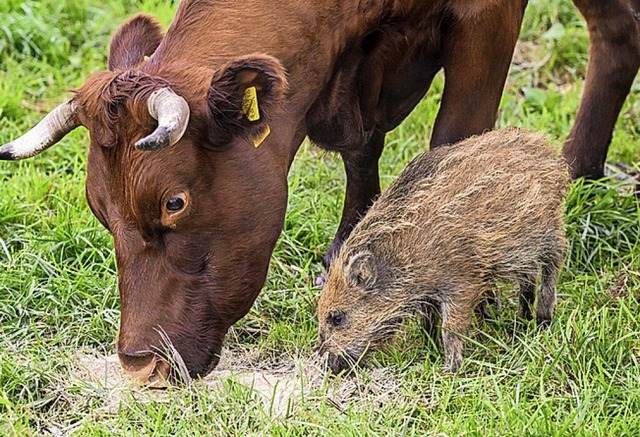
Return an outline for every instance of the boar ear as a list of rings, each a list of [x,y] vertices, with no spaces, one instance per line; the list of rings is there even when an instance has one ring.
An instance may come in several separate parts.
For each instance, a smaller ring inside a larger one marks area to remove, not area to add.
[[[126,22],[116,31],[111,40],[109,51],[108,66],[111,71],[131,68],[142,62],[146,56],[151,56],[156,50],[163,38],[163,33],[161,27],[153,17],[144,14],[140,14],[133,17]]]
[[[355,254],[350,257],[345,268],[347,281],[350,287],[363,287],[365,288],[374,285],[377,279],[377,267],[375,259],[372,253],[368,251],[363,251]]]
[[[268,135],[268,123],[283,102],[287,88],[286,74],[284,68],[277,59],[270,56],[257,54],[240,57],[233,60],[218,70],[213,76],[208,97],[208,141],[215,146],[222,146],[239,136],[243,136],[254,139],[254,144],[258,146],[256,138],[262,136],[261,141]]]

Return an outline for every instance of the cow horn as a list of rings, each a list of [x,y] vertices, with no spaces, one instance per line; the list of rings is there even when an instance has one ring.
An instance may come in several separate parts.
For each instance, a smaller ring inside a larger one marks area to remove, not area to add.
[[[139,150],[158,150],[175,144],[182,138],[189,122],[190,110],[188,105],[184,98],[180,97],[168,88],[162,88],[152,93],[148,100],[147,104],[150,115],[158,121],[158,126],[153,133],[136,142],[135,147]]]
[[[0,148],[0,160],[18,160],[28,158],[36,155],[60,141],[64,136],[80,125],[76,115],[76,105],[74,101],[70,100],[58,106],[53,110],[33,128],[20,137]]]

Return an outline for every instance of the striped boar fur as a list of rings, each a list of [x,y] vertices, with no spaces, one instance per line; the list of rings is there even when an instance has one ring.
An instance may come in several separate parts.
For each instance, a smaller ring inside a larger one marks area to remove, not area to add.
[[[568,168],[542,136],[515,129],[507,129],[472,137],[454,145],[441,147],[417,157],[381,196],[354,229],[332,264],[318,304],[321,350],[329,353],[329,364],[334,373],[347,369],[392,336],[406,317],[419,312],[429,324],[440,318],[446,369],[455,373],[462,363],[463,337],[468,332],[474,310],[493,289],[495,282],[519,284],[519,317],[531,319],[531,309],[537,293],[536,319],[539,324],[546,325],[551,321],[556,301],[556,285],[565,250],[564,219],[564,200],[569,184]],[[541,286],[536,294],[538,278]]]

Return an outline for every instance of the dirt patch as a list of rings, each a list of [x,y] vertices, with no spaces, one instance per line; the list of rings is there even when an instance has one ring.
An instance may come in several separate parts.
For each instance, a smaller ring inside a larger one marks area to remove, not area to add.
[[[392,372],[385,368],[371,369],[364,380],[358,377],[333,378],[329,376],[320,360],[316,357],[291,359],[285,363],[254,363],[248,360],[246,355],[224,349],[219,366],[204,379],[192,382],[192,387],[223,392],[225,387],[231,384],[237,384],[252,391],[261,401],[264,408],[273,416],[285,415],[292,411],[305,400],[327,402],[341,412],[350,407],[358,408],[359,404],[368,405],[381,405],[401,394],[399,380]],[[170,396],[166,390],[150,389],[136,386],[123,373],[116,355],[101,357],[88,354],[78,355],[77,370],[71,377],[71,383],[90,387],[101,392],[106,401],[105,412],[110,413],[117,412],[123,399],[129,394],[134,393],[137,401],[164,401]]]

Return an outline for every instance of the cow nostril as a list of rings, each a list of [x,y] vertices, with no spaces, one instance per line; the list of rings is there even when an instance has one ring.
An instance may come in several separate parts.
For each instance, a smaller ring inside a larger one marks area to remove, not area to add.
[[[137,384],[158,388],[165,387],[170,373],[170,366],[167,362],[157,355],[149,351],[135,351],[131,352],[125,351],[119,351],[118,353],[121,365],[125,373]]]
[[[146,385],[152,388],[165,388],[169,385],[169,381],[171,370],[170,364],[166,361],[158,357],[155,361],[155,366],[148,378]]]

